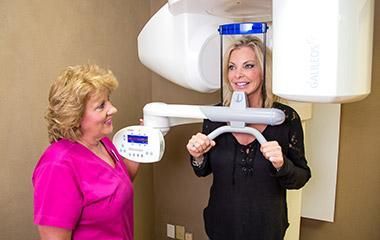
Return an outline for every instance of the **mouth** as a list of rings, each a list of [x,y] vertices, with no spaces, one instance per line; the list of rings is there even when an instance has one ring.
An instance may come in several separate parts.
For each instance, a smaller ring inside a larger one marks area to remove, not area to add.
[[[105,122],[106,125],[112,125],[112,118],[111,118],[107,120]]]
[[[239,89],[243,89],[244,88],[248,85],[249,85],[250,82],[237,82],[233,83],[235,87],[235,88]]]

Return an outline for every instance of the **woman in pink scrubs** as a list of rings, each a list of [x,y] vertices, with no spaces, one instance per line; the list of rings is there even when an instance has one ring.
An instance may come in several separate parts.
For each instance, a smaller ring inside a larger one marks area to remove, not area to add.
[[[120,156],[108,136],[113,131],[112,117],[118,111],[112,104],[109,97],[112,91],[117,88],[118,83],[111,71],[103,69],[95,65],[68,66],[53,83],[50,89],[48,110],[46,115],[50,145],[42,155],[35,168],[33,175],[34,197],[34,221],[38,228],[41,239],[72,240],[133,240],[133,188],[132,181],[138,171],[138,163],[132,162]]]

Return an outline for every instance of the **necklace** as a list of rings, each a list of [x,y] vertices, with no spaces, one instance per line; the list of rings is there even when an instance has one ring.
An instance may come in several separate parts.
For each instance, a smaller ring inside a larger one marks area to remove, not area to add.
[[[81,140],[77,140],[77,142],[89,149],[91,151],[95,153],[102,153],[103,151],[102,145],[100,141],[97,141],[96,144],[89,144],[85,141]]]
[[[115,167],[115,163],[113,159],[107,152],[101,141],[97,141],[97,143],[95,144],[87,144],[85,141],[81,140],[77,140],[78,144],[79,143],[88,149],[97,156],[108,164],[113,167]]]

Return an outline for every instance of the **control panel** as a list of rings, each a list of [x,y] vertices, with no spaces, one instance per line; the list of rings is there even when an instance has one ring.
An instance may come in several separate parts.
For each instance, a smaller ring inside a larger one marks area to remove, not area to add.
[[[165,148],[165,144],[163,136],[160,130],[145,126],[137,125],[127,127],[120,130],[115,134],[113,138],[113,142],[120,155],[128,159],[136,162],[145,163],[151,163],[160,161],[163,155]]]

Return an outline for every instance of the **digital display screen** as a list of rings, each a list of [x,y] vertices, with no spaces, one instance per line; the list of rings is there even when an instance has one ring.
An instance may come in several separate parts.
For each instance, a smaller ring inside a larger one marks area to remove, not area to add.
[[[127,141],[131,143],[137,143],[144,144],[148,144],[148,138],[147,136],[135,135],[127,135]]]

